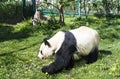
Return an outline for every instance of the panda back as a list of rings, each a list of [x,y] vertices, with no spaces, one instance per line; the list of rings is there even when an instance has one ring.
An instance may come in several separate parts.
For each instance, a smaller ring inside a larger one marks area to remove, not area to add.
[[[76,39],[77,47],[76,45],[77,51],[77,53],[78,51],[80,55],[88,55],[94,48],[98,46],[99,38],[97,31],[94,30],[88,27],[82,26],[81,27],[73,30],[71,30],[69,31],[73,34]]]

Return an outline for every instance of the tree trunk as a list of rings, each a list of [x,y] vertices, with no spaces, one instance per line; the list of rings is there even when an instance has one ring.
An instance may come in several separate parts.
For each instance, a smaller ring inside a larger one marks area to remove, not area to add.
[[[23,12],[22,10],[23,14],[23,18],[26,19],[26,0],[22,0],[22,8]]]
[[[86,2],[85,4],[86,0],[84,0],[84,4],[85,16],[87,20],[87,15],[86,6]]]
[[[119,0],[117,0],[117,4],[118,2],[117,7],[118,5],[117,10],[117,14],[119,14],[120,6],[119,4],[120,2]]]
[[[109,8],[108,0],[103,0],[102,2],[106,12],[106,14],[107,16],[110,12],[110,6]]]
[[[35,0],[32,0],[32,18],[33,18],[36,11],[36,5]]]
[[[65,25],[64,19],[63,6],[62,7],[60,0],[58,3],[59,16],[59,21],[61,25]]]

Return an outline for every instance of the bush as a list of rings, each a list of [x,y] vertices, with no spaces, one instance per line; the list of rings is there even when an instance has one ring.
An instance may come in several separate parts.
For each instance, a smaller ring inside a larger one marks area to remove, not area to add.
[[[14,23],[21,21],[23,19],[23,15],[22,11],[23,13],[22,5],[13,1],[11,2],[0,2],[0,22]],[[27,15],[26,14],[27,17],[32,15],[32,6],[27,6],[29,7],[25,7],[25,11]]]

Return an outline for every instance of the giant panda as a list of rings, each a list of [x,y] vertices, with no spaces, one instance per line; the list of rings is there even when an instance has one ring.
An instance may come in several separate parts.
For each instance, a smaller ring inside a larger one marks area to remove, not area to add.
[[[56,73],[60,71],[65,68],[65,69],[69,69],[73,67],[74,63],[74,59],[73,54],[75,54],[75,53],[80,57],[85,57],[87,62],[86,62],[87,64],[92,63],[96,61],[98,57],[98,51],[99,39],[99,35],[97,31],[91,28],[84,26],[83,26],[79,27],[79,28],[68,31],[61,31],[57,32],[54,36],[49,39],[44,39],[44,40],[40,47],[38,57],[41,59],[45,59],[49,57],[55,53],[55,58],[54,62],[47,66],[45,66],[42,68],[42,72],[45,73],[51,74]]]

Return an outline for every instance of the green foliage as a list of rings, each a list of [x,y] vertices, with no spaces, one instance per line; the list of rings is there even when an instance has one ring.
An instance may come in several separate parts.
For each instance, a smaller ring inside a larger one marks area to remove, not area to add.
[[[20,3],[13,1],[9,2],[0,2],[0,22],[14,23],[16,23],[23,20],[23,14],[22,11],[23,13],[22,6]],[[26,17],[30,17],[32,14],[32,6],[26,6],[25,9],[26,15],[27,13]]]
[[[0,22],[11,22],[15,23],[13,21],[21,20],[22,19],[21,15],[22,17],[22,7],[20,5],[16,5],[16,3],[14,2],[0,2],[0,11],[1,9],[0,13],[1,17],[0,15]]]
[[[120,53],[120,46],[119,48],[120,42],[120,32],[119,34],[120,27],[119,22],[120,24],[120,19],[107,20],[106,18],[101,18],[99,19],[95,17],[88,17],[88,19],[78,18],[74,18],[68,17],[70,18],[66,18],[66,25],[63,27],[56,23],[57,24],[44,24],[42,23],[37,26],[33,28],[31,24],[30,23],[31,20],[25,21],[20,23],[15,26],[7,24],[0,24],[0,79],[119,79],[120,77],[120,56],[119,51]],[[43,40],[43,38],[47,36],[51,36],[60,30],[68,30],[79,27],[79,26],[84,25],[85,25],[95,29],[99,32],[101,39],[100,37],[99,56],[98,61],[92,64],[85,64],[85,60],[81,59],[78,58],[77,55],[74,55],[75,59],[75,63],[74,67],[70,70],[64,70],[59,73],[52,75],[47,75],[41,72],[42,67],[51,63],[54,61],[54,56],[48,59],[44,60],[40,60],[37,55],[38,55],[39,46]]]
[[[116,17],[118,16],[115,16],[119,14],[119,8],[120,4],[119,6],[119,0],[94,0],[93,3],[92,9],[97,12],[94,14],[99,17],[104,17],[102,16],[111,17],[112,19],[113,16]]]
[[[5,2],[9,0],[7,0],[1,0],[0,2]]]

